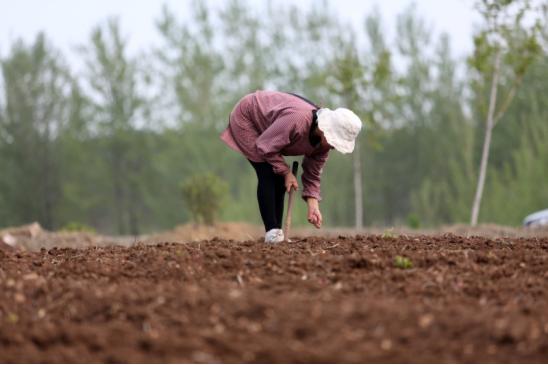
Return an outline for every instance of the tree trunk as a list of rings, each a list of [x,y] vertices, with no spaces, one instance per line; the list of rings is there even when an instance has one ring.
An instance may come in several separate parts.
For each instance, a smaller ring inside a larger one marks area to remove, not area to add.
[[[124,217],[124,201],[125,201],[124,197],[123,188],[120,180],[121,180],[116,170],[113,177],[114,197],[114,205],[116,217],[117,227],[118,234],[122,235],[126,234],[126,227]]]
[[[129,232],[131,235],[138,236],[140,232],[139,225],[139,219],[138,208],[140,204],[138,200],[139,197],[137,184],[133,181],[128,184],[129,193],[128,196],[128,220]],[[132,168],[131,174],[135,176],[127,177],[132,179],[137,176],[138,170]]]
[[[123,235],[127,233],[125,221],[124,217],[126,209],[125,208],[126,195],[125,193],[124,174],[126,170],[123,165],[122,157],[122,149],[119,144],[119,140],[114,140],[110,146],[111,150],[110,153],[112,157],[111,164],[112,181],[113,185],[114,201],[114,207],[116,218],[118,234]]]
[[[43,147],[42,156],[36,158],[41,159],[42,170],[41,181],[43,196],[43,222],[41,222],[46,229],[51,230],[53,229],[53,193],[54,188],[52,182],[53,178],[51,148],[51,123],[47,116],[42,121],[45,125],[44,135],[42,137],[42,141]]]
[[[499,50],[496,55],[495,63],[493,73],[488,112],[486,124],[486,128],[479,173],[477,186],[471,214],[471,220],[470,224],[473,226],[477,226],[479,211],[483,193],[488,162],[492,133],[494,125],[494,114],[496,103],[498,84],[500,73],[501,51]]]
[[[45,157],[44,172],[42,184],[43,184],[44,198],[44,228],[51,230],[54,228],[53,215],[54,198],[53,196],[54,192],[54,188],[52,182],[52,168],[50,152],[49,147],[49,141],[44,142],[46,143]]]
[[[360,154],[359,141],[360,140],[356,139],[354,152],[353,153],[353,163],[354,185],[355,212],[355,229],[363,229],[363,203],[362,180],[361,158]]]

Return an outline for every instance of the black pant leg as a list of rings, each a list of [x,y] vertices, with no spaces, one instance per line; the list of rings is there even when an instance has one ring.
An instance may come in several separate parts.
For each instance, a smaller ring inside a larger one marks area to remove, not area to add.
[[[278,220],[277,216],[276,201],[276,175],[274,173],[271,165],[265,162],[256,163],[258,162],[249,161],[254,168],[258,179],[257,192],[257,198],[260,212],[264,225],[266,231],[276,228],[281,228],[281,220]],[[283,204],[282,206],[282,213],[283,211]]]
[[[285,181],[284,176],[280,175],[275,175],[275,191],[276,195],[275,199],[276,207],[276,217],[279,227],[277,228],[281,228],[283,221],[284,206],[285,194],[286,190],[285,189]]]

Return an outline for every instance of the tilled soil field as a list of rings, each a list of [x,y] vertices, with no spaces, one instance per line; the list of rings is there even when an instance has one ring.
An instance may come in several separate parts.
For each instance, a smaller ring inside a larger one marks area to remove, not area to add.
[[[411,237],[370,235],[332,238],[306,238],[293,243],[269,247],[258,241],[239,242],[216,239],[189,244],[135,245],[129,248],[119,247],[43,250],[39,252],[0,252],[0,362],[548,362],[548,238],[494,239],[448,235]],[[395,267],[395,256],[409,257],[414,267],[406,269]]]

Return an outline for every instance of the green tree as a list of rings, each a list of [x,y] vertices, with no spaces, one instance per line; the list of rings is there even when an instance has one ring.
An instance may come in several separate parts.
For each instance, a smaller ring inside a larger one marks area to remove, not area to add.
[[[352,171],[354,191],[353,197],[354,215],[354,225],[356,229],[362,229],[364,221],[364,185],[368,184],[368,180],[364,182],[364,172],[363,168],[364,154],[362,150],[363,142],[376,143],[375,130],[383,123],[387,113],[389,100],[382,101],[381,99],[389,94],[387,85],[391,76],[391,69],[390,54],[386,48],[380,32],[380,24],[379,19],[372,16],[365,21],[371,48],[361,52],[357,45],[356,37],[350,29],[343,32],[338,43],[338,50],[334,50],[329,69],[329,76],[326,81],[327,88],[332,95],[333,101],[356,112],[364,122],[363,131],[356,140],[355,150],[352,154]]]
[[[429,159],[423,162],[429,170],[423,177],[419,187],[412,192],[412,210],[421,217],[423,221],[431,225],[466,221],[468,214],[469,202],[472,195],[471,187],[473,180],[474,127],[464,111],[465,100],[463,82],[457,79],[457,65],[450,52],[449,41],[446,36],[442,36],[438,44],[434,61],[434,69],[433,88],[435,92],[430,97],[431,107],[427,118],[429,125],[421,131],[429,141],[423,147],[429,155]]]
[[[525,216],[537,210],[546,209],[548,197],[547,196],[546,181],[548,161],[548,150],[545,142],[548,135],[548,102],[544,96],[548,93],[548,83],[544,76],[548,71],[548,38],[548,28],[545,26],[542,41],[544,52],[530,67],[512,103],[505,114],[505,119],[513,123],[500,123],[493,137],[493,153],[501,151],[494,148],[498,145],[514,146],[505,156],[505,160],[498,164],[490,163],[489,174],[490,178],[486,183],[486,190],[482,205],[481,219],[493,221],[501,224],[516,225],[520,224]]]
[[[143,192],[146,188],[143,177],[150,168],[148,157],[149,151],[144,131],[147,126],[146,109],[146,100],[139,88],[140,74],[136,58],[128,56],[126,40],[122,37],[118,22],[114,19],[110,19],[105,26],[97,26],[92,33],[90,46],[82,48],[86,63],[86,81],[90,89],[89,98],[93,111],[94,119],[89,128],[100,138],[100,149],[108,167],[108,178],[112,187],[112,196],[114,208],[114,216],[119,234],[139,234],[142,217],[146,208]]]
[[[360,114],[359,106],[362,105],[361,96],[366,85],[365,72],[365,67],[358,55],[358,52],[354,45],[356,44],[355,37],[350,31],[349,39],[345,41],[341,40],[340,45],[340,50],[333,62],[331,66],[331,76],[328,80],[328,86],[331,90],[340,100],[340,104]],[[360,140],[358,137],[355,144],[355,149],[352,155],[352,162],[354,193],[354,212],[355,228],[360,230],[363,226],[364,215],[363,212],[363,175],[360,148]]]
[[[41,32],[32,45],[26,45],[22,40],[14,43],[8,56],[1,61],[4,94],[0,104],[0,190],[5,224],[21,224],[33,220],[39,221],[45,228],[52,229],[57,225],[56,211],[61,198],[60,152],[57,142],[67,127],[68,119],[67,103],[71,90],[71,78],[60,54],[49,43]]]
[[[431,44],[431,32],[412,8],[408,8],[398,16],[396,43],[396,49],[390,53],[382,47],[377,53],[382,61],[382,56],[389,58],[392,52],[400,61],[399,67],[393,67],[391,74],[381,86],[364,103],[370,99],[376,100],[372,115],[381,128],[378,134],[378,149],[369,148],[368,167],[368,181],[372,184],[368,194],[371,200],[370,206],[375,208],[375,215],[370,222],[377,224],[392,224],[400,222],[411,212],[411,195],[420,185],[423,178],[429,174],[428,161],[431,157],[432,142],[425,132],[430,129],[429,102],[433,94],[433,85],[432,76],[434,63],[430,54]],[[380,32],[377,27],[368,32],[374,35]],[[380,41],[371,41],[372,44],[384,44]],[[382,66],[380,76],[387,72]],[[379,100],[377,93],[383,97]]]
[[[478,94],[483,94],[485,88],[490,82],[490,87],[486,117],[485,133],[475,195],[471,211],[470,224],[473,226],[477,224],[486,176],[493,128],[504,115],[524,77],[526,71],[540,51],[538,40],[538,32],[540,28],[540,19],[536,20],[533,26],[527,26],[524,20],[528,14],[537,15],[532,11],[530,1],[526,0],[517,1],[483,0],[477,3],[478,9],[485,21],[485,28],[476,35],[474,40],[475,46],[474,56],[470,58],[470,64],[477,73],[477,77],[474,81],[474,86]],[[505,84],[511,85],[507,90],[503,90],[502,104],[496,105],[501,81]],[[503,75],[506,71],[507,75]]]
[[[182,191],[184,202],[191,213],[193,218],[196,223],[202,222],[208,225],[213,225],[219,214],[225,200],[228,188],[226,183],[217,176],[211,173],[206,173],[195,175],[185,181],[182,185]]]
[[[211,13],[205,2],[196,1],[192,2],[192,22],[179,24],[169,8],[164,7],[161,18],[157,22],[157,27],[165,44],[162,48],[155,50],[159,59],[161,68],[159,74],[163,76],[162,91],[167,89],[168,93],[163,92],[170,100],[171,106],[177,110],[178,126],[182,128],[189,123],[194,123],[203,128],[208,128],[226,119],[223,108],[222,82],[227,82],[222,76],[224,65],[222,54],[214,47],[217,41],[215,28],[212,20]]]

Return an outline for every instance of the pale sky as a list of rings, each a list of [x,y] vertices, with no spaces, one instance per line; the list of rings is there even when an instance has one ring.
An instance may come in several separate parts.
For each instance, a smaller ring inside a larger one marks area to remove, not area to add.
[[[178,0],[23,0],[0,0],[0,55],[5,56],[13,40],[20,38],[31,41],[39,31],[44,31],[48,37],[71,61],[76,57],[74,47],[88,41],[92,27],[112,16],[117,16],[120,20],[123,34],[128,37],[130,50],[145,50],[152,44],[159,42],[159,36],[154,24],[161,12],[162,4],[167,4],[180,18],[184,17],[189,1]],[[383,17],[385,28],[388,32],[388,40],[393,39],[397,14],[408,7],[411,2],[415,4],[418,13],[432,29],[435,34],[446,32],[450,35],[452,48],[456,55],[464,56],[472,50],[472,36],[474,28],[480,21],[473,8],[473,0],[335,0],[330,2],[337,10],[341,18],[351,21],[357,29],[362,29],[364,19],[374,6],[378,7]],[[313,0],[271,0],[275,3],[282,4],[296,3],[305,9]],[[259,11],[267,0],[248,0]],[[210,2],[218,5],[221,1]]]

